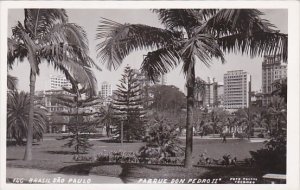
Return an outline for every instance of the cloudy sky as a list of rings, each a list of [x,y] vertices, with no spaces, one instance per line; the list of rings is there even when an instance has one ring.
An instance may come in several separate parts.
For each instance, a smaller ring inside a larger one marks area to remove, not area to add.
[[[112,9],[108,10],[98,9],[67,9],[67,13],[69,17],[69,21],[77,24],[83,27],[86,31],[88,35],[91,58],[104,70],[102,71],[94,70],[98,83],[98,90],[102,81],[107,81],[112,84],[112,88],[115,89],[123,69],[127,64],[132,66],[134,68],[139,68],[143,58],[143,55],[147,53],[146,51],[138,51],[131,54],[123,61],[123,65],[116,70],[110,71],[96,58],[96,46],[97,42],[95,39],[97,25],[102,17],[122,23],[133,23],[144,24],[158,27],[162,27],[156,15],[149,10],[139,9],[132,10],[126,9]],[[262,57],[252,59],[248,56],[239,54],[226,54],[226,64],[221,64],[219,60],[214,60],[212,66],[208,68],[200,62],[197,62],[196,67],[196,75],[206,80],[209,77],[215,77],[217,81],[223,83],[223,76],[227,71],[234,70],[244,70],[250,73],[252,77],[252,89],[258,92],[261,88],[261,71]],[[263,18],[267,19],[277,27],[282,33],[288,33],[288,14],[287,10],[279,9],[265,9]],[[20,62],[15,65],[12,71],[8,71],[12,75],[18,77],[19,80],[18,87],[21,90],[29,91],[29,65],[26,59],[24,62]],[[41,68],[40,75],[37,79],[36,86],[36,90],[45,90],[50,88],[49,76],[59,74],[46,64],[41,64]],[[175,85],[183,91],[185,82],[185,80],[181,65],[167,75],[167,85]],[[24,13],[23,9],[15,9],[9,10],[8,21],[8,37],[11,37],[11,27],[16,25],[17,21],[23,22],[24,18]]]

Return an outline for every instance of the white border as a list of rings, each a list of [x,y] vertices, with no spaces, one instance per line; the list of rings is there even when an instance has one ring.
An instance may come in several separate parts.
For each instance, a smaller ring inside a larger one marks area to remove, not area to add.
[[[254,188],[263,189],[269,189],[280,190],[285,189],[292,190],[296,190],[300,189],[299,184],[299,63],[299,33],[299,1],[201,1],[149,1],[92,1],[88,2],[72,1],[7,1],[5,2],[0,2],[1,14],[1,39],[0,37],[1,45],[0,84],[1,89],[0,100],[0,106],[1,110],[0,119],[1,132],[0,153],[1,157],[0,164],[0,189],[41,189],[65,188],[80,189],[97,189],[101,188],[108,189],[117,189],[122,188],[139,189],[143,188],[150,189],[155,188],[160,189],[171,188],[198,189],[200,188],[209,190],[218,188],[234,190],[245,189],[253,190]],[[5,140],[6,136],[5,128],[6,124],[6,85],[7,67],[6,63],[7,41],[7,10],[11,8],[61,8],[94,9],[128,9],[126,8],[136,9],[163,8],[194,8],[198,7],[203,8],[257,8],[262,9],[273,8],[288,8],[288,14],[289,49],[288,60],[288,129],[287,154],[288,158],[287,165],[287,184],[265,185],[261,184],[249,185],[242,185],[238,184],[230,185],[194,184],[188,185],[167,185],[123,184],[119,185],[115,184],[72,185],[58,185],[54,184],[50,185],[28,184],[24,185],[6,184],[6,144]]]

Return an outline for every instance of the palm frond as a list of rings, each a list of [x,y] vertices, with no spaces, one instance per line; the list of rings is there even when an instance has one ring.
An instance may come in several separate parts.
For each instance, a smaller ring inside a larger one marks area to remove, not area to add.
[[[218,39],[218,43],[225,52],[235,52],[239,51],[243,54],[247,54],[251,56],[251,57],[269,55],[278,55],[285,62],[287,61],[288,51],[288,35],[280,33],[264,32],[254,32],[250,37],[245,34],[236,34],[222,37]]]
[[[174,33],[168,30],[153,27],[145,25],[137,24],[122,24],[103,18],[98,26],[97,31],[96,40],[101,41],[97,45],[96,50],[98,53],[97,57],[100,58],[103,63],[106,64],[108,69],[114,69],[118,68],[124,58],[130,53],[135,50],[148,49],[158,49],[166,47],[176,43],[177,41]]]
[[[166,27],[167,28],[171,30],[179,30],[184,28],[188,33],[192,28],[196,26],[201,25],[201,16],[205,15],[201,13],[199,9],[156,9],[152,11],[156,13],[157,13],[159,17],[159,19]],[[203,12],[206,13],[208,12]]]
[[[54,23],[65,23],[69,20],[68,19],[66,12],[64,9],[25,9],[25,21],[24,19],[25,27],[26,31],[31,35],[32,39],[36,39],[41,38],[45,35],[50,32],[49,28],[50,29]]]
[[[54,68],[60,70],[65,74],[67,79],[76,87],[79,83],[84,86],[88,86],[90,90],[90,95],[95,95],[96,87],[96,79],[90,67],[96,64],[93,61],[89,56],[83,57],[78,56],[78,49],[72,47],[67,44],[62,45],[60,44],[54,44],[50,46],[46,46],[41,49],[39,53],[42,58],[47,60],[49,64],[53,65]]]
[[[38,60],[36,56],[37,46],[33,40],[30,36],[31,35],[27,33],[26,30],[20,22],[18,22],[18,23],[13,29],[13,35],[17,40],[23,44],[27,51],[27,58],[29,62],[32,73],[39,74]]]
[[[8,74],[7,77],[7,88],[11,90],[17,89],[16,88],[18,80],[17,78]]]
[[[13,91],[8,94],[7,105],[7,134],[11,137],[22,141],[27,135],[28,126],[29,112],[29,104],[30,106],[29,98],[29,94],[24,92]],[[34,114],[33,130],[34,138],[39,139],[41,139],[44,131],[46,127],[46,123],[47,117],[46,119],[47,110],[35,105]]]
[[[18,59],[21,61],[23,61],[25,57],[26,57],[28,52],[24,44],[22,43],[20,43],[19,39],[15,39],[9,38],[7,40],[8,49],[7,50],[7,64],[9,69],[12,69],[12,66],[15,60]]]
[[[84,29],[78,25],[74,23],[64,23],[60,24],[56,24],[48,30],[51,30],[48,34],[42,37],[42,40],[47,43],[54,44],[66,43],[70,45],[71,46],[76,46],[82,49],[83,52],[87,54],[88,52],[88,42],[87,35]]]
[[[178,65],[180,60],[180,56],[177,51],[172,48],[163,48],[148,53],[144,59],[141,66],[142,72],[145,72],[148,77],[153,81],[156,81],[157,78],[163,74],[169,73],[168,72],[172,69],[173,69]]]
[[[192,63],[195,55],[201,62],[207,66],[210,66],[213,57],[214,58],[220,58],[223,63],[225,62],[224,54],[223,53],[218,44],[216,40],[213,35],[207,34],[196,34],[185,42],[183,48],[181,49],[181,53],[185,60],[185,64],[183,65],[183,69],[184,73],[188,73],[188,70],[194,65],[190,64],[186,64],[188,63]]]
[[[276,27],[267,20],[259,18],[263,13],[256,9],[219,9],[205,24],[205,29],[206,31],[214,34],[218,37],[227,36],[225,35],[242,33],[250,35],[252,32],[256,32],[263,31],[268,32],[275,31]]]
[[[222,48],[225,52],[230,52],[239,51],[248,54],[252,57],[256,56],[269,55],[275,55],[279,54],[282,60],[286,62],[287,60],[288,49],[287,46],[287,35],[281,33],[276,29],[275,25],[271,24],[268,20],[259,18],[263,13],[258,10],[254,9],[221,9],[205,23],[201,30],[210,33],[218,38],[219,43]]]

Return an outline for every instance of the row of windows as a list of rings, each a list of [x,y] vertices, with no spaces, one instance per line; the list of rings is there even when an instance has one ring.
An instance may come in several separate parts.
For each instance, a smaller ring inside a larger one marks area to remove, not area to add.
[[[52,107],[49,109],[51,112],[60,111],[66,110],[62,107]]]
[[[246,106],[248,104],[223,104],[226,106]]]

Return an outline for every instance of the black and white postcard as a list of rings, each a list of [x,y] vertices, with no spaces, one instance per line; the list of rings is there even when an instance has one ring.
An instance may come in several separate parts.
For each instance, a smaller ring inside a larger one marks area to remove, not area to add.
[[[129,188],[126,184],[131,184],[130,188],[180,188],[195,189],[203,188],[248,189],[258,188],[268,189],[272,188],[295,190],[299,188],[299,1],[206,1],[202,2],[196,1],[129,1],[53,1],[43,2],[33,1],[13,2],[0,2],[1,15],[1,189],[64,188],[105,188]]]

